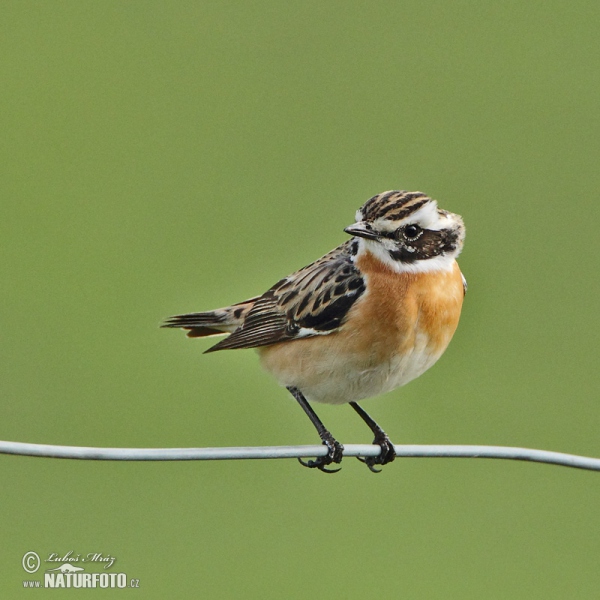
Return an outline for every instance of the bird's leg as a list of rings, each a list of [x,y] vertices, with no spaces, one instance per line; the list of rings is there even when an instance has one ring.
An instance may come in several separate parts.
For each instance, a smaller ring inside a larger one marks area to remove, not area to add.
[[[340,469],[329,470],[324,467],[332,463],[340,463],[343,456],[343,445],[338,442],[324,425],[299,389],[294,387],[287,387],[288,390],[294,397],[303,409],[315,427],[323,443],[328,449],[328,455],[304,462],[299,458],[299,462],[304,466],[311,468],[317,468],[323,472],[332,473],[338,472]]]
[[[364,459],[358,458],[366,464],[372,472],[380,473],[380,470],[375,469],[374,465],[384,465],[393,461],[396,457],[394,447],[388,436],[381,428],[369,415],[366,411],[355,402],[350,402],[350,404],[372,431],[375,436],[373,443],[379,445],[381,449],[380,455],[373,457],[368,457]]]

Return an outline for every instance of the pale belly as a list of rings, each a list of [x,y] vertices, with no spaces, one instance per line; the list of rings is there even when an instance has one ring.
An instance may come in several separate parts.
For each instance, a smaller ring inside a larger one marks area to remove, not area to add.
[[[417,333],[411,351],[404,353],[394,353],[383,361],[374,353],[365,353],[354,348],[352,343],[342,343],[334,339],[327,340],[325,337],[289,342],[276,349],[272,348],[260,352],[262,366],[273,375],[281,385],[298,387],[308,400],[333,404],[340,404],[375,396],[392,390],[405,384],[421,375],[439,359],[443,350],[431,348],[426,335]],[[327,337],[335,338],[335,334]]]

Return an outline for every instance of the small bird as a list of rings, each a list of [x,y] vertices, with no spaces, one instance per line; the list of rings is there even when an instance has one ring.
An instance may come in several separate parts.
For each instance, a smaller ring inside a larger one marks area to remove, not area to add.
[[[205,352],[243,348],[257,348],[262,366],[286,387],[307,414],[328,450],[327,455],[301,463],[305,466],[327,472],[339,472],[326,466],[342,461],[343,447],[323,424],[308,401],[336,404],[349,403],[374,433],[374,442],[382,448],[379,456],[362,459],[372,471],[379,472],[374,465],[384,465],[395,459],[394,446],[383,430],[356,402],[395,389],[420,376],[438,360],[448,345],[457,327],[467,286],[456,260],[463,247],[466,229],[460,216],[438,208],[437,202],[420,192],[387,191],[370,198],[356,213],[356,222],[343,230],[353,237],[309,265],[282,279],[261,295],[233,305],[211,311],[173,316],[166,320],[162,327],[187,329],[191,338],[230,334]]]

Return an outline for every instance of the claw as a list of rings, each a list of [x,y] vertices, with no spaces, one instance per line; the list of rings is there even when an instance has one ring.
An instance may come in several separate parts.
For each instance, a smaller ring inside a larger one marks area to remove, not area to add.
[[[332,463],[340,463],[343,456],[343,445],[338,442],[332,437],[329,439],[323,440],[323,444],[327,446],[328,450],[327,455],[318,457],[314,460],[303,461],[300,457],[298,460],[302,465],[308,468],[316,468],[325,473],[336,473],[342,469],[327,469],[326,466]]]
[[[384,465],[394,460],[396,456],[394,447],[387,435],[375,421],[355,402],[351,401],[349,405],[354,409],[375,435],[373,444],[379,445],[380,449],[379,455],[374,457],[359,458],[359,460],[367,465],[372,472],[379,474],[380,470],[374,468],[374,465]]]
[[[317,468],[321,471],[327,473],[336,473],[340,471],[341,467],[337,469],[326,469],[324,465],[320,464],[316,461],[310,460],[306,462],[299,458],[298,457],[298,461],[304,466],[310,468]]]
[[[365,458],[357,457],[357,459],[366,464],[373,473],[380,473],[382,469],[376,469],[374,465],[382,465],[382,466],[391,462],[396,458],[394,447],[389,438],[385,434],[382,436],[376,436],[372,443],[379,445],[381,449],[379,456]]]
[[[314,411],[302,393],[298,388],[288,385],[287,389],[294,397],[306,413],[317,430],[321,439],[323,444],[326,445],[328,450],[325,456],[318,457],[314,460],[304,461],[298,457],[299,463],[308,468],[317,468],[326,473],[336,473],[341,469],[326,469],[325,467],[333,462],[339,464],[342,460],[344,447],[332,435],[323,424]]]
[[[324,468],[326,467],[320,466],[318,467],[320,471],[331,474],[334,473],[341,471],[341,467],[337,469],[328,469]]]
[[[373,465],[366,459],[361,457],[356,457],[359,461],[367,465],[370,470],[374,473],[379,473],[383,470],[379,469],[375,469]],[[373,457],[371,458],[375,458],[377,457]]]

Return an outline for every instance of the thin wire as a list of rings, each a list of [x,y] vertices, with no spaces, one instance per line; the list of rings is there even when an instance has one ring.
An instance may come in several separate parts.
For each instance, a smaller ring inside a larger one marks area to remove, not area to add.
[[[301,458],[323,456],[327,451],[324,445],[202,448],[110,448],[63,446],[0,441],[0,454],[6,454],[53,458],[91,460],[150,461],[208,460]],[[394,445],[397,457],[462,458],[476,458],[507,459],[537,462],[590,470],[600,471],[600,459],[556,452],[524,448],[495,446],[451,445]],[[344,448],[344,457],[362,457],[377,456],[380,452],[380,446],[365,444],[346,444]]]

